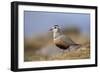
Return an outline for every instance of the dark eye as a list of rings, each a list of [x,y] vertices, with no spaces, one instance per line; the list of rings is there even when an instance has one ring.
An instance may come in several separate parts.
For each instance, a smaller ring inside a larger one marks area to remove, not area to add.
[[[54,27],[55,29],[57,28],[55,27]]]

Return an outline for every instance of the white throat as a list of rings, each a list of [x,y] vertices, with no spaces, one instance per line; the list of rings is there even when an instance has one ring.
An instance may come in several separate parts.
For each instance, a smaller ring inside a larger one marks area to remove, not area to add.
[[[53,38],[54,40],[61,35],[60,29],[54,29],[53,32]]]

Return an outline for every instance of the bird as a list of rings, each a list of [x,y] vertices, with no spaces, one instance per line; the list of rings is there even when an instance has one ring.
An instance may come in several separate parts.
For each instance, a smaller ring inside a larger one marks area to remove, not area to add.
[[[70,51],[70,49],[75,48],[79,48],[80,46],[80,44],[75,43],[72,39],[67,36],[64,35],[59,27],[59,25],[55,25],[50,29],[53,33],[53,41],[55,45],[64,51],[65,49],[66,51],[66,49]]]

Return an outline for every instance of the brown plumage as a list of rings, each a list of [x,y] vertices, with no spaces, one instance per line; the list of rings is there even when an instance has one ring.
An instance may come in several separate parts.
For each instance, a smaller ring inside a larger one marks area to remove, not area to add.
[[[69,44],[64,43],[62,40],[54,40],[54,44],[58,47],[62,49],[66,49],[69,48]]]

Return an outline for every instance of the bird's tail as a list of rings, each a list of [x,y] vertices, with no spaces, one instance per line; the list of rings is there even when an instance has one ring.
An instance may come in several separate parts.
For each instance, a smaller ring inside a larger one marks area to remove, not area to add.
[[[79,44],[72,44],[70,47],[70,49],[74,48],[72,49],[78,49],[83,45]]]
[[[71,44],[77,46],[83,46],[80,44]]]

